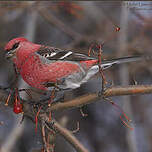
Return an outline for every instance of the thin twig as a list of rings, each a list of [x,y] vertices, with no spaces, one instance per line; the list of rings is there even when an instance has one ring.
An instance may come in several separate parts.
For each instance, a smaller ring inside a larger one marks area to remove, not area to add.
[[[42,120],[41,126],[42,124],[41,129],[42,133],[42,137],[44,145],[44,149],[48,152],[49,152],[49,150],[47,144],[45,132],[45,125],[43,124],[45,124]]]

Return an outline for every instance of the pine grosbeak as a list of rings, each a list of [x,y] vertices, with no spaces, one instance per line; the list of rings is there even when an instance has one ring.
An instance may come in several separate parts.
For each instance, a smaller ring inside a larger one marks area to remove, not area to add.
[[[89,78],[96,74],[99,70],[98,61],[98,59],[90,57],[86,55],[72,52],[71,50],[63,50],[56,48],[33,43],[22,37],[18,37],[20,38],[11,39],[5,47],[6,52],[7,50],[6,58],[12,58],[15,65],[16,65],[18,72],[19,72],[26,83],[33,87],[44,90],[49,90],[53,85],[57,83],[57,86],[61,89],[72,89],[80,87],[81,84],[87,82]],[[137,56],[135,57],[126,57],[115,59],[103,61],[101,67],[104,69],[110,67],[115,64],[125,63],[144,59],[146,58],[141,56]]]

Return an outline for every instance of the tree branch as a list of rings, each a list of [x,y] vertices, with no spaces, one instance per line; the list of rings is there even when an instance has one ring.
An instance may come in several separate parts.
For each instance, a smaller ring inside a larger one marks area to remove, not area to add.
[[[113,87],[106,89],[104,93],[103,94],[104,97],[119,96],[124,95],[128,95],[143,94],[148,94],[152,93],[152,85],[130,85],[127,87],[118,87],[120,86],[116,87]]]
[[[47,112],[58,110],[60,110],[72,108],[80,107],[85,105],[88,104],[95,102],[97,100],[101,99],[101,97],[103,98],[115,96],[129,95],[144,94],[148,94],[152,93],[152,85],[130,85],[126,87],[123,87],[119,86],[115,87],[107,88],[101,95],[100,97],[98,93],[92,93],[81,96],[69,101],[65,102],[60,102],[52,104],[47,110]],[[7,97],[8,97],[8,93],[4,90],[0,90],[0,100],[2,101],[6,101]],[[26,106],[26,113],[28,113],[29,104],[25,102],[23,102],[25,108]],[[11,101],[8,103],[11,103],[10,106],[12,106],[12,100],[14,100],[15,99],[10,99]],[[31,110],[31,108],[30,107],[29,114]]]
[[[73,134],[69,132],[66,128],[62,127],[59,123],[55,122],[53,126],[58,132],[58,133],[64,137],[78,152],[88,152],[88,150],[77,140],[75,136],[71,135]]]
[[[92,93],[79,97],[76,98],[72,100],[66,102],[53,104],[52,106],[48,108],[48,111],[61,110],[70,108],[81,107],[81,106],[95,102],[95,101],[100,99],[102,97],[103,98],[114,96],[130,95],[141,94],[147,94],[152,93],[152,85],[129,85],[131,86],[123,87],[115,87],[107,88],[101,95],[101,97],[100,97],[98,93]]]
[[[70,131],[63,127],[57,122],[54,120],[53,119],[53,124],[51,124],[52,122],[50,124],[49,117],[48,119],[47,115],[43,114],[40,116],[42,120],[45,120],[46,124],[47,125],[51,128],[57,133],[58,133],[62,136],[75,148],[77,152],[88,152],[88,151],[76,138]]]
[[[99,93],[91,93],[66,102],[62,103],[56,103],[47,109],[47,112],[51,112],[55,110],[64,110],[64,109],[80,107],[84,105],[89,104],[94,102],[98,99],[103,98],[114,96],[129,95],[141,94],[145,94],[152,93],[152,85],[129,85],[131,86],[123,87],[114,87],[108,88],[103,92],[102,93],[100,97]],[[89,151],[85,148],[83,146],[66,128],[64,128],[61,126],[55,121],[55,122],[52,126],[50,123],[49,119],[46,114],[47,113],[44,113],[39,116],[41,120],[44,120],[51,129],[51,127],[55,130],[67,140],[77,151],[82,152],[87,152]],[[28,114],[28,116],[33,117],[34,114],[31,109],[32,108],[29,102],[23,102],[24,108],[24,114]],[[7,91],[5,90],[1,90],[0,93],[0,99],[1,101],[5,101],[8,95]],[[13,99],[10,99],[12,102],[10,102],[9,106],[12,106],[13,101]]]

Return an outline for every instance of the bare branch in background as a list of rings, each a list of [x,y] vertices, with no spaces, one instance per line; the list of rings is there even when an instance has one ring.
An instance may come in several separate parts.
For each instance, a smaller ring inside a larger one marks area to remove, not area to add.
[[[73,29],[65,24],[51,13],[46,9],[42,9],[38,8],[37,9],[39,13],[48,23],[53,24],[68,35],[72,38],[74,39],[78,39],[83,36],[80,35],[82,34],[78,34],[80,33],[73,31],[75,30],[71,30]]]

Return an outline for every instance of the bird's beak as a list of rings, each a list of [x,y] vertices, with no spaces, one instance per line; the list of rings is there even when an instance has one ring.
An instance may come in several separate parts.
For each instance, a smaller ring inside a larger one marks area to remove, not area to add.
[[[5,54],[5,58],[8,59],[13,57],[14,55],[15,57],[16,50],[11,50]]]

